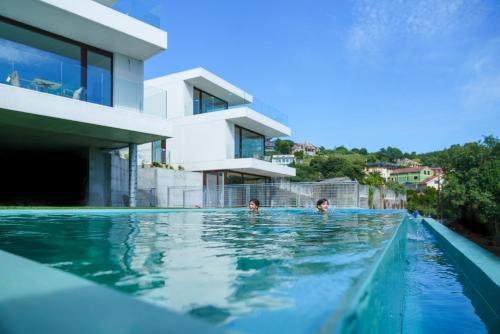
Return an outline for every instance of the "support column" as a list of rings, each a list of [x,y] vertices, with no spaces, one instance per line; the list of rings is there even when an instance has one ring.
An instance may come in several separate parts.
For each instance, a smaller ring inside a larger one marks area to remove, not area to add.
[[[137,187],[137,144],[129,144],[129,207],[136,207],[137,203],[136,201]]]

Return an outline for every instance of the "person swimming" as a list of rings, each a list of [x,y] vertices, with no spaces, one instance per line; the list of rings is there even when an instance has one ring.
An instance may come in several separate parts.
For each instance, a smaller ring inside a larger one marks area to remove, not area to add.
[[[328,212],[329,204],[328,200],[326,198],[322,198],[317,201],[317,208],[318,212],[324,213]]]
[[[260,204],[259,200],[254,198],[249,201],[249,208],[250,212],[254,213],[258,212]]]

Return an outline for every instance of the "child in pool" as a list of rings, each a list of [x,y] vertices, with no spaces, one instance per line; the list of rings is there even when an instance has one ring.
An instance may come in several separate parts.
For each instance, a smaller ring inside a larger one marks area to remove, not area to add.
[[[328,200],[326,198],[322,198],[317,201],[317,208],[318,212],[323,213],[324,213],[328,212],[329,204]]]

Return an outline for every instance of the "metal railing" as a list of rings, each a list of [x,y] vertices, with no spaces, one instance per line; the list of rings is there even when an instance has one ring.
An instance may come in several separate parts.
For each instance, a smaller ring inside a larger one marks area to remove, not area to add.
[[[168,187],[166,191],[156,193],[166,198],[157,198],[148,201],[152,203],[163,203],[163,206],[183,208],[227,208],[246,207],[251,199],[255,198],[259,200],[262,207],[315,207],[317,199],[326,198],[332,206],[339,208],[360,208],[391,209],[404,208],[406,200],[406,195],[397,194],[390,190],[374,188],[370,190],[369,186],[361,185],[355,181],[333,183],[289,183],[245,184],[218,186],[192,187]]]

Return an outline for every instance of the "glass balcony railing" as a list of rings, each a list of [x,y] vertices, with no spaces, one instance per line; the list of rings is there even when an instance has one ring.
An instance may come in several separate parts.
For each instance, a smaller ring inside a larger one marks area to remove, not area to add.
[[[112,79],[109,72],[92,68],[85,69],[78,65],[62,61],[56,62],[52,61],[49,65],[40,66],[32,64],[7,63],[0,58],[0,84],[8,85],[77,100],[139,112],[143,112],[158,117],[166,118],[166,91],[153,87],[147,87],[145,90],[142,82],[135,82],[117,77]],[[82,71],[87,73],[87,83],[83,86],[81,78]],[[115,99],[112,99],[112,86]]]
[[[104,105],[111,106],[112,101],[111,92],[112,80],[110,72],[96,68],[83,68],[75,63],[62,61],[53,61],[43,64],[7,63],[0,58],[0,82],[4,84],[60,96]],[[82,83],[82,73],[86,73],[86,83]]]
[[[113,9],[151,25],[161,29],[161,15],[164,3],[164,1],[160,0],[118,0],[112,7]]]
[[[253,103],[247,103],[239,105],[234,105],[229,107],[229,109],[244,107],[247,107],[272,119],[284,125],[288,125],[288,119],[287,115],[283,113],[276,108],[265,103],[257,98],[253,98]]]

